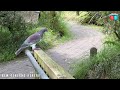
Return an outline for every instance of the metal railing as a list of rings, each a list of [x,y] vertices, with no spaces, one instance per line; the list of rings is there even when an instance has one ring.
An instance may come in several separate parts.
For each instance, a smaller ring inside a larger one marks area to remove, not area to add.
[[[62,67],[49,57],[45,52],[40,49],[41,50],[34,50],[33,55],[34,53],[34,57],[31,52],[29,52],[31,51],[27,49],[26,48],[25,53],[29,59],[34,68],[39,75],[40,79],[76,79],[71,75]]]
[[[25,50],[25,53],[29,59],[34,68],[37,72],[39,75],[40,79],[49,79],[49,78],[46,74],[42,69],[39,64],[38,64],[36,60],[33,56],[29,50]]]

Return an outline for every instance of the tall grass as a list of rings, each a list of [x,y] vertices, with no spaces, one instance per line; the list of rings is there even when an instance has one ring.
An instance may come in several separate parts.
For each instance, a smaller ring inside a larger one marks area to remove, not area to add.
[[[74,77],[78,79],[120,79],[120,71],[119,73],[120,67],[120,42],[117,42],[117,44],[109,43],[107,41],[104,47],[96,56],[91,59],[90,58],[84,59],[83,58],[82,62],[80,62],[74,65],[73,70]],[[108,41],[111,42],[113,41]]]

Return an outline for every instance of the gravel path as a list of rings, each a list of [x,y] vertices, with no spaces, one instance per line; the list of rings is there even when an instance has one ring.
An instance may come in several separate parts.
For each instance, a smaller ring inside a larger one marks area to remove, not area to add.
[[[70,28],[71,28],[70,30],[73,34],[75,36],[73,40],[65,43],[66,44],[58,45],[58,46],[48,50],[48,51],[45,52],[56,62],[67,70],[69,70],[69,66],[79,58],[85,56],[89,56],[89,52],[90,48],[94,46],[95,47],[99,49],[102,45],[102,43],[101,41],[103,37],[103,34],[89,27],[83,26],[84,25],[79,25],[73,22],[69,22]],[[9,62],[1,63],[0,66],[0,79],[33,79],[35,78],[34,69],[29,61],[27,57],[23,57]]]
[[[89,51],[91,47],[96,47],[99,51],[102,45],[102,42],[103,34],[92,28],[81,25],[74,22],[69,22],[70,27],[71,29],[70,31],[74,34],[74,38],[73,40],[66,43],[62,45],[60,45],[51,49],[48,50],[47,53],[50,57],[60,65],[66,69],[67,70],[69,70],[71,64],[77,60],[82,57],[89,56]]]
[[[18,60],[13,60],[9,62],[5,62],[0,64],[0,79],[34,79],[35,78],[35,74],[33,73],[35,73],[34,69],[32,65],[27,57],[24,57],[20,58],[16,59]]]

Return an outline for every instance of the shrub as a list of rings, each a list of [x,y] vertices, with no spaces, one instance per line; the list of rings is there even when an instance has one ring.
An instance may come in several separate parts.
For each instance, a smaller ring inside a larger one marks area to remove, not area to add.
[[[4,27],[5,27],[9,28],[6,30],[9,30],[13,37],[14,36],[19,36],[20,34],[20,36],[24,34],[26,31],[26,27],[27,29],[25,21],[23,20],[22,16],[21,16],[14,11],[0,11],[0,25]]]
[[[14,11],[0,11],[0,26],[1,24],[0,29],[0,39],[1,37],[0,42],[1,42],[0,45],[0,51],[1,49],[0,56],[0,61],[7,61],[15,58],[15,54],[14,53],[19,47],[23,41],[28,35],[27,29],[27,25],[21,16]]]
[[[69,31],[68,33],[68,28],[67,28],[65,23],[61,17],[60,14],[61,16],[61,14],[54,11],[47,12],[46,10],[46,12],[42,12],[41,15],[40,19],[39,20],[39,25],[45,27],[49,28],[59,36],[64,36],[68,35]]]
[[[61,42],[63,40],[64,42],[67,37],[68,39],[69,33],[66,31],[68,30],[66,26],[62,20],[61,22],[59,17],[58,15],[55,19],[52,19],[50,18],[48,14],[45,13],[47,12],[42,12],[40,20],[41,21],[37,24],[29,23],[25,23],[24,19],[16,12],[14,11],[0,11],[0,42],[3,42],[1,43],[0,44],[0,51],[1,49],[0,56],[0,62],[4,61],[8,61],[13,59],[17,56],[15,56],[15,52],[21,45],[28,36],[36,32],[42,27],[47,27],[49,29],[42,41],[39,43],[37,44],[44,50],[48,49],[57,44]],[[60,35],[58,31],[60,31],[64,33],[62,37],[63,38],[58,38],[59,34]],[[55,22],[53,23],[52,24],[52,20]],[[58,23],[54,25],[53,24],[55,23]]]

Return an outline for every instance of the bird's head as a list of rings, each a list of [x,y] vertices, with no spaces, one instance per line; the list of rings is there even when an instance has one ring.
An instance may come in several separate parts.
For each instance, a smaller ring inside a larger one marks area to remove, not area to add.
[[[39,29],[41,30],[37,32],[40,34],[48,31],[48,29],[47,28],[43,28],[41,29]]]
[[[43,31],[46,32],[49,30],[46,28],[44,28]]]

